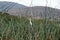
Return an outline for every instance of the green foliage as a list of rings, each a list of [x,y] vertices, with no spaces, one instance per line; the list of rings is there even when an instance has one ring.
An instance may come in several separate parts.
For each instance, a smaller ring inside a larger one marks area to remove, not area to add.
[[[47,21],[44,23],[44,20],[38,19],[32,19],[32,21],[33,25],[31,26],[28,19],[25,17],[18,18],[20,17],[10,15],[6,13],[2,14],[0,11],[0,40],[59,40],[60,38],[60,25],[59,27],[60,24],[56,21],[45,20]]]

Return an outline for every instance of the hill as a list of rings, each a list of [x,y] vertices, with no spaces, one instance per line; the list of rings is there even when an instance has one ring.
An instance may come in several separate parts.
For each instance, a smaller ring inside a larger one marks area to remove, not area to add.
[[[21,8],[25,8],[27,6],[24,6],[24,5],[13,2],[1,1],[0,2],[0,11],[12,10],[18,9]]]
[[[0,11],[6,12],[12,15],[27,16],[31,16],[32,15],[32,17],[43,18],[44,18],[46,14],[46,18],[50,18],[49,19],[51,18],[58,19],[60,18],[60,9],[53,8],[49,7],[40,6],[28,7],[21,4],[16,3],[12,2],[0,2]],[[31,13],[32,10],[32,14]],[[46,8],[46,9],[45,10],[45,8]]]
[[[37,6],[34,7],[28,7],[19,9],[13,10],[8,11],[8,13],[15,15],[24,16],[31,16],[31,9],[32,11],[32,15],[33,17],[44,18],[46,14],[46,18],[59,18],[60,16],[60,9],[57,9],[49,7]],[[45,8],[46,8],[46,9],[45,10]]]

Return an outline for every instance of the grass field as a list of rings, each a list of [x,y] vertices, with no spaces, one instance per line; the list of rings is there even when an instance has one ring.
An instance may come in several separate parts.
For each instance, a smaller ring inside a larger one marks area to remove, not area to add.
[[[0,11],[0,40],[60,40],[60,28],[59,24],[60,24],[59,22],[52,20],[54,21],[45,20],[47,21],[40,19],[32,19],[32,21],[33,25],[31,26],[28,19],[25,17],[19,17],[7,14],[7,13],[2,14]]]

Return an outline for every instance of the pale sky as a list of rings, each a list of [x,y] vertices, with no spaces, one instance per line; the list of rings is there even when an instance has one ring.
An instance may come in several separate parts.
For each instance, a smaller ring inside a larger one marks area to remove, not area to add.
[[[47,6],[60,9],[60,0],[48,0],[48,2]],[[30,6],[32,0],[0,0],[0,1],[4,1],[15,2],[21,4],[28,6]],[[32,5],[35,6],[46,6],[46,0],[33,0],[33,1]]]

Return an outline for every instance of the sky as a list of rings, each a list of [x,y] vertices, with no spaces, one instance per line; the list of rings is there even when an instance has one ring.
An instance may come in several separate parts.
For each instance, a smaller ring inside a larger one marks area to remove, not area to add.
[[[45,6],[46,6],[46,4],[48,5],[47,6],[59,9],[60,9],[60,0],[47,0],[47,3],[46,1],[46,0],[33,0],[34,1],[31,0],[0,0],[1,1],[5,1],[14,2],[28,6]],[[32,5],[31,5],[31,1],[32,1]]]

